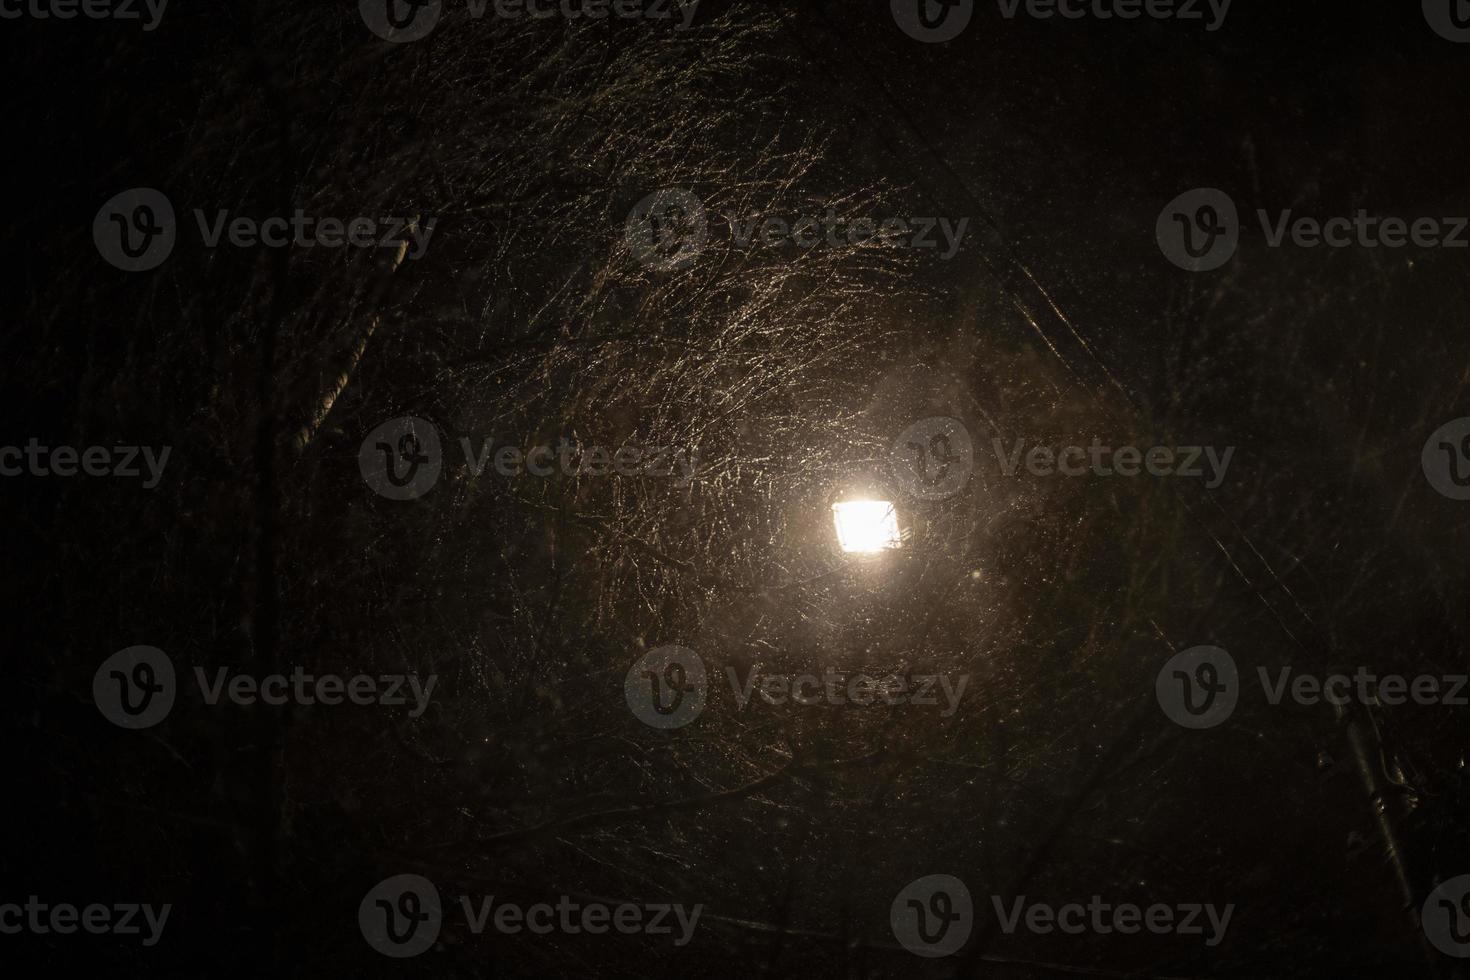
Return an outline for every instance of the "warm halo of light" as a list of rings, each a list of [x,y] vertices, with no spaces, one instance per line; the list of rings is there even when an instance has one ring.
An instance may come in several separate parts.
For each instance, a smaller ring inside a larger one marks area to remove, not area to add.
[[[832,505],[836,530],[840,547],[844,552],[870,554],[901,547],[901,536],[893,503],[889,501],[856,500],[839,502]]]

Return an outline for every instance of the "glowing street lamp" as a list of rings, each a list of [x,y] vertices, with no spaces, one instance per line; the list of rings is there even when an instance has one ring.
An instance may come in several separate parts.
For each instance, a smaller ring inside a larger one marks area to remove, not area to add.
[[[836,502],[832,507],[839,545],[844,552],[858,554],[873,554],[900,548],[902,540],[894,505],[891,501],[865,499]]]

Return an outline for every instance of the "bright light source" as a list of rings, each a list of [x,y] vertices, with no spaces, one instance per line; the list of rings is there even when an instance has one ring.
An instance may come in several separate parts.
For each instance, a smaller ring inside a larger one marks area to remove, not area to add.
[[[840,502],[832,505],[840,548],[847,553],[874,553],[901,547],[901,537],[893,502],[885,501],[861,500]]]

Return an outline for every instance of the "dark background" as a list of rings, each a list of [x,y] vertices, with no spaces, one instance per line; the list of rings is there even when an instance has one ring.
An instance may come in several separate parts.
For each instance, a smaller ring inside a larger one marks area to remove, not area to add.
[[[2,443],[173,446],[159,489],[119,480],[5,478],[9,788],[0,900],[173,902],[160,946],[107,936],[0,936],[0,958],[26,970],[95,962],[116,976],[952,976],[1434,976],[1395,877],[1361,780],[1331,711],[1247,699],[1221,729],[1187,733],[1157,711],[1153,677],[1172,653],[1203,643],[1229,648],[1239,665],[1440,674],[1466,671],[1467,506],[1436,495],[1419,472],[1420,446],[1439,424],[1468,413],[1464,251],[1266,248],[1249,216],[1238,255],[1220,272],[1190,275],[1165,261],[1153,237],[1159,209],[1185,189],[1218,186],[1251,214],[1450,216],[1470,213],[1469,49],[1434,35],[1416,3],[1236,2],[1218,33],[1198,23],[1004,20],[986,3],[959,40],[931,47],[902,35],[884,3],[704,4],[687,35],[664,24],[444,21],[427,40],[390,46],[368,33],[352,3],[172,3],[155,33],[108,21],[5,21],[10,301],[0,345],[8,401]],[[1228,481],[1214,492],[1157,480],[1003,478],[983,465],[963,495],[910,510],[910,546],[877,568],[835,554],[826,508],[912,420],[960,417],[978,439],[1237,446]],[[969,672],[971,692],[950,720],[905,709],[711,708],[691,727],[667,734],[641,726],[623,703],[623,674],[643,649],[686,644],[712,666]],[[366,432],[411,413],[455,436],[690,443],[705,461],[692,488],[591,479],[492,481],[452,468],[423,500],[402,505],[371,494],[355,464]],[[715,211],[969,216],[973,230],[960,254],[745,253],[721,241],[686,272],[650,273],[626,254],[622,223],[635,201],[664,186],[689,186]],[[387,961],[362,942],[355,911],[368,887],[405,870],[427,874],[445,894],[586,895],[706,906],[689,947],[648,936],[475,936],[449,925],[432,954]],[[114,728],[90,701],[96,665],[135,643],[211,669],[437,673],[434,707],[419,720],[365,708],[252,710],[182,700],[165,723],[142,734]],[[1403,706],[1374,714],[1407,789],[1390,797],[1416,889],[1468,871],[1465,708]],[[210,212],[438,215],[431,252],[395,270],[371,253],[204,249],[191,208]],[[991,894],[1062,903],[1101,893],[1118,901],[1235,903],[1228,938],[1001,935],[987,929]],[[958,958],[921,961],[892,942],[888,903],[912,879],[940,872],[964,878],[977,900],[977,934]],[[128,275],[102,262],[90,238],[97,208],[129,186],[159,187],[180,211],[180,245],[160,270]],[[364,337],[364,355],[308,447],[289,439]]]

